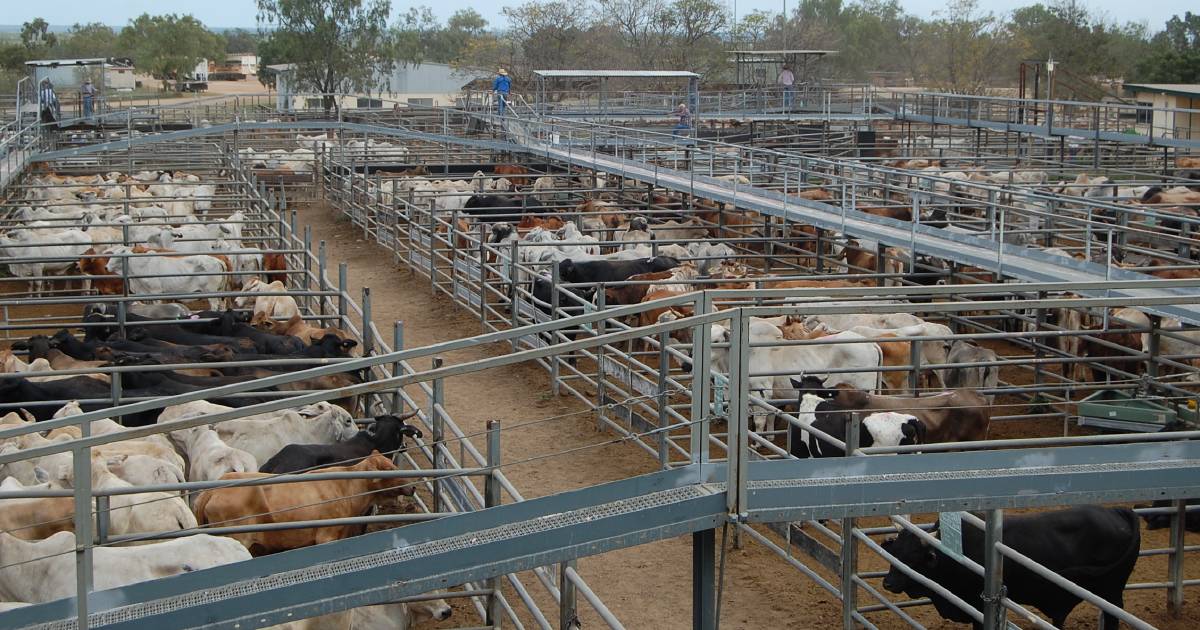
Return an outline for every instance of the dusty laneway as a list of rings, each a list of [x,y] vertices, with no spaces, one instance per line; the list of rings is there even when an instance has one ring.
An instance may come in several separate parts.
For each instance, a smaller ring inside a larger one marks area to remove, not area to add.
[[[299,221],[313,227],[314,239],[326,239],[331,262],[347,261],[352,294],[358,296],[363,286],[371,287],[374,320],[381,331],[390,331],[393,321],[404,321],[406,347],[413,347],[480,334],[479,321],[449,299],[432,295],[427,278],[392,266],[390,252],[363,239],[362,232],[320,205],[300,208]],[[689,536],[580,560],[580,573],[628,628],[690,628],[691,545]],[[838,619],[838,609],[811,583],[760,546],[748,543],[744,549],[729,551],[722,626],[729,628],[811,627]],[[548,375],[538,366],[530,364],[449,380],[446,384],[447,409],[466,433],[480,432],[489,418],[515,424],[585,409],[571,398],[551,396]],[[523,465],[505,466],[506,474],[526,497],[540,496],[654,471],[652,458],[632,445],[608,444]],[[586,413],[524,427],[502,437],[503,461],[510,462],[612,440],[612,434],[596,431],[594,417]],[[602,623],[580,598],[584,627],[597,628]],[[489,356],[483,349],[446,356],[455,360]],[[547,605],[543,609],[549,617],[557,610]],[[535,578],[525,582],[537,593]]]

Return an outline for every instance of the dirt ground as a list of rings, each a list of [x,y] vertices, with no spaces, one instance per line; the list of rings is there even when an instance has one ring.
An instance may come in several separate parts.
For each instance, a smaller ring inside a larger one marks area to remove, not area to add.
[[[427,278],[384,262],[391,256],[338,215],[317,205],[299,209],[300,221],[313,227],[314,236],[327,241],[331,260],[348,262],[353,295],[366,285],[371,288],[375,321],[380,330],[388,330],[393,321],[403,321],[408,348],[479,334],[479,320],[445,297],[432,295]],[[649,472],[654,469],[652,460],[634,446],[606,444],[612,434],[598,432],[592,415],[579,413],[553,421],[531,425],[503,434],[503,461],[510,462],[589,445],[597,446],[560,457],[504,466],[507,475],[526,497],[536,497]],[[690,536],[580,559],[580,574],[628,628],[690,628]],[[746,539],[741,549],[732,548],[732,535],[728,551],[721,623],[726,628],[814,628],[841,623],[837,600],[761,545]],[[585,410],[571,398],[551,396],[548,374],[537,365],[529,364],[452,379],[446,383],[447,408],[465,433],[479,432],[489,418],[512,424]],[[1200,599],[1189,590],[1184,619],[1174,620],[1165,611],[1165,591],[1137,591],[1127,596],[1127,608],[1159,628],[1200,628]],[[1161,581],[1166,579],[1166,555],[1141,560],[1131,581]],[[556,618],[557,609],[531,574],[523,579],[549,618]],[[961,627],[941,620],[930,607],[908,610],[918,621],[932,628]],[[1067,626],[1072,629],[1095,628],[1095,612],[1080,606]],[[1166,533],[1143,531],[1143,549],[1166,546]],[[474,358],[508,351],[506,347],[449,354],[447,359]],[[581,598],[581,619],[584,628],[603,625]],[[896,619],[875,613],[869,618],[881,628],[906,627]],[[863,569],[885,569],[885,562],[863,552]],[[462,625],[466,606],[456,602],[457,618],[441,626]],[[1000,429],[1005,434],[1027,434],[1021,422]],[[1188,577],[1200,577],[1194,561],[1188,567]],[[1200,540],[1189,534],[1189,545]],[[836,578],[822,571],[827,580]]]

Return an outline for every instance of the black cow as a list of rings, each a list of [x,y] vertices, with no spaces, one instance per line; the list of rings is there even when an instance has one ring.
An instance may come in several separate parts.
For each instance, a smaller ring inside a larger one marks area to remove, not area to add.
[[[84,375],[51,381],[33,382],[24,377],[17,377],[0,379],[0,401],[7,403],[26,403],[50,401],[64,401],[88,399],[108,399],[111,394],[111,385]],[[58,405],[29,405],[27,408],[39,422],[51,419],[62,403]],[[81,403],[81,407],[85,412],[112,407],[107,401],[99,403]]]
[[[566,259],[559,262],[560,277],[564,283],[595,283],[624,281],[635,275],[671,270],[681,264],[677,259],[665,256],[659,256],[650,258],[630,260],[610,260],[576,261]]]
[[[512,217],[522,215],[524,210],[521,198],[498,195],[474,195],[464,204],[464,212],[474,217],[476,221],[486,223],[502,221],[506,221]]]
[[[1141,516],[1147,522],[1147,529],[1154,530],[1170,527],[1171,513],[1161,513],[1159,514],[1146,514]],[[1200,511],[1187,511],[1185,514],[1184,526],[1186,531],[1195,532],[1200,532]],[[1150,507],[1159,508],[1172,507],[1173,501],[1169,500],[1155,500]],[[1187,499],[1187,505],[1195,505],[1200,504],[1200,499]]]
[[[334,465],[354,465],[375,451],[388,455],[401,450],[405,436],[411,438],[424,437],[420,430],[405,423],[406,419],[416,415],[415,411],[400,417],[389,415],[376,416],[374,424],[344,442],[333,444],[291,444],[284,447],[261,466],[259,472],[278,474],[304,471]]]
[[[1053,512],[1006,517],[1003,528],[1003,542],[1054,572],[1118,606],[1123,606],[1123,591],[1136,563],[1140,548],[1140,530],[1137,515],[1130,509],[1081,506]],[[983,578],[942,552],[932,547],[910,531],[904,530],[896,537],[885,542],[882,548],[912,569],[944,587],[976,608],[982,609]],[[1067,617],[1081,600],[1006,557],[1002,570],[1008,597],[1018,603],[1030,605],[1047,615],[1055,627],[1064,627]],[[893,566],[884,579],[883,586],[893,593],[904,593],[913,598],[929,597],[942,617],[952,621],[983,627],[952,603],[921,585]],[[962,541],[964,554],[976,562],[983,564],[983,532],[964,522]],[[1116,630],[1118,622],[1114,615],[1104,614],[1101,630]]]
[[[290,335],[280,335],[259,330],[241,320],[243,313],[228,311],[222,313],[207,311],[200,314],[202,318],[209,319],[200,330],[205,334],[225,337],[250,339],[254,344],[256,352],[267,354],[290,354],[303,352],[306,346],[301,339]]]

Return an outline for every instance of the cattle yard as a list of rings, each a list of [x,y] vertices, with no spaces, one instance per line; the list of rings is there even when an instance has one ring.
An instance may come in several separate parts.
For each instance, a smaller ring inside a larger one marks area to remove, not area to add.
[[[117,130],[95,145],[43,138],[47,151],[4,190],[0,229],[9,276],[0,277],[0,348],[7,349],[0,413],[26,408],[40,423],[5,415],[0,462],[21,483],[0,490],[0,503],[58,500],[81,543],[68,572],[73,587],[97,594],[3,613],[14,627],[52,623],[268,626],[364,606],[458,598],[451,627],[574,627],[579,621],[624,627],[575,558],[692,533],[693,627],[710,628],[722,609],[727,544],[762,546],[817,587],[806,591],[839,607],[843,627],[923,627],[940,623],[931,598],[986,626],[1053,627],[1000,576],[1014,571],[1085,601],[1070,627],[1100,611],[1137,628],[1192,624],[1186,593],[1198,583],[1187,498],[1200,496],[1194,473],[1200,350],[1196,198],[1174,154],[1100,138],[1068,149],[1062,139],[906,122],[875,122],[874,139],[845,147],[863,123],[815,132],[768,119],[739,139],[684,140],[638,127],[399,106],[375,111],[265,115],[261,98],[233,97],[170,110],[173,132]],[[122,524],[121,496],[157,502],[247,483],[213,478],[112,485],[91,460],[120,444],[219,427],[319,405],[336,418],[376,435],[399,415],[414,427],[382,469],[269,475],[253,486],[395,479],[414,495],[368,514],[314,511],[251,523],[235,514],[163,530]],[[479,322],[479,335],[406,350],[401,322],[376,323],[369,288],[351,296],[348,267],[328,255],[324,235],[297,226],[297,207],[344,216],[368,248],[377,246]],[[1066,577],[1019,552],[1001,530],[1028,526],[1016,513],[1081,504],[1139,505],[1162,501],[1137,512],[1167,529],[1140,532],[1140,551],[1115,591],[1104,580]],[[530,425],[584,421],[648,457],[656,473],[525,501],[503,469],[587,449],[549,446],[533,458],[502,462],[500,440],[520,440]],[[99,558],[118,543],[218,534],[277,543],[281,532],[314,531],[349,528],[332,542],[144,584],[123,584],[108,598]],[[485,431],[467,430],[446,411],[445,387],[526,362],[544,367],[552,395],[574,398],[582,411],[489,422]],[[886,539],[899,533],[931,546],[981,584],[970,594],[928,580]],[[67,455],[61,478],[12,473]],[[255,352],[183,352],[238,336]],[[139,301],[188,304],[184,322]],[[924,596],[887,594],[900,579],[924,585]],[[967,530],[982,531],[982,554],[964,558]],[[37,372],[74,380],[70,391],[34,380]],[[876,394],[860,404],[835,388],[841,383]],[[301,329],[312,345],[277,348]],[[103,417],[122,421],[124,433],[96,428]],[[54,365],[83,344],[95,354]],[[940,513],[940,541],[927,514]]]

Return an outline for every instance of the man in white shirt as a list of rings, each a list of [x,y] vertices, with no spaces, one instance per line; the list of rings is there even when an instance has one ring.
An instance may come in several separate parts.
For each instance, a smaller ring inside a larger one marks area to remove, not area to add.
[[[777,82],[781,87],[783,91],[785,109],[790,110],[794,99],[794,88],[795,78],[793,73],[788,65],[784,65],[778,77]]]

